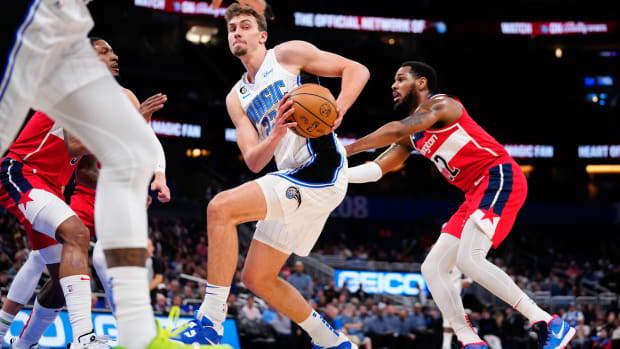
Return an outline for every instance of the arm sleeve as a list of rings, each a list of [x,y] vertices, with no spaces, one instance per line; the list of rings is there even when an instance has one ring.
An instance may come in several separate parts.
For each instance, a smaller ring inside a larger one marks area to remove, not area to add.
[[[155,172],[160,172],[165,175],[166,165],[166,160],[164,150],[159,139],[157,139],[158,151],[157,158],[157,162],[155,170]]]
[[[372,161],[367,163],[353,167],[349,168],[347,174],[348,175],[349,183],[360,183],[375,182],[381,178],[383,173],[381,168],[376,162]]]

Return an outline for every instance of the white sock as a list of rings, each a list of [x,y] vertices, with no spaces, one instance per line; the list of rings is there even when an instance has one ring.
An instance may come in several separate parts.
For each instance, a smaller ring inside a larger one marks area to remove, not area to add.
[[[226,318],[227,310],[227,301],[230,291],[230,287],[219,286],[208,283],[203,301],[199,309],[199,319],[201,319],[200,315],[206,315],[208,319],[214,323],[214,328],[220,336],[223,334],[223,328],[222,324]]]
[[[87,275],[70,275],[59,280],[65,296],[66,305],[73,332],[73,337],[74,343],[78,343],[81,336],[93,331],[91,308],[91,294],[90,277]]]
[[[29,349],[33,344],[37,344],[47,329],[55,320],[62,308],[53,309],[47,308],[39,304],[38,299],[36,299],[32,312],[21,334],[19,339],[14,346],[15,349]]]
[[[522,295],[513,307],[514,309],[518,311],[523,315],[529,320],[531,324],[541,321],[545,321],[547,324],[552,318],[552,316],[543,310],[530,298],[526,294],[522,292]]]
[[[15,316],[3,311],[0,311],[0,343],[1,343],[12,323]]]
[[[108,269],[108,274],[111,292],[110,292],[119,332],[119,345],[128,348],[135,349],[146,348],[157,334],[157,330],[150,301],[150,297],[148,288],[147,271],[145,267],[133,267],[114,267]]]
[[[313,310],[309,317],[298,325],[305,330],[309,334],[312,339],[312,342],[316,345],[326,347],[333,346],[338,341],[339,333],[332,328],[320,315]]]
[[[469,344],[474,343],[482,342],[482,340],[477,334],[471,324],[467,316],[463,317],[459,316],[454,318],[449,319],[451,325],[459,341],[460,341],[465,345]]]
[[[443,332],[443,340],[442,349],[451,349],[451,348],[453,333],[449,332]]]

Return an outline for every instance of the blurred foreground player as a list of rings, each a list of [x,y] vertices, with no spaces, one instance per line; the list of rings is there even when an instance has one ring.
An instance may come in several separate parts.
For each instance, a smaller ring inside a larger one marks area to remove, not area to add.
[[[442,174],[449,182],[465,192],[465,201],[442,229],[440,236],[423,263],[422,272],[435,301],[466,349],[488,348],[472,328],[465,313],[461,299],[450,279],[450,272],[455,265],[465,274],[523,314],[533,325],[533,329],[537,332],[541,349],[564,348],[575,334],[575,330],[556,315],[552,316],[537,306],[514,282],[509,275],[486,259],[486,255],[491,247],[497,248],[508,234],[527,195],[527,182],[520,168],[501,145],[471,118],[458,99],[444,94],[431,95],[436,85],[436,74],[433,68],[422,62],[409,61],[402,64],[396,73],[392,89],[395,111],[410,115],[402,120],[388,123],[372,133],[347,146],[347,154],[351,155],[369,149],[392,145],[374,161],[349,169],[349,181],[358,183],[378,180],[382,175],[404,162],[414,149],[433,161]]]
[[[343,148],[333,132],[321,137],[309,139],[297,135],[287,128],[296,124],[286,121],[294,110],[287,94],[299,84],[301,71],[316,75],[341,78],[341,90],[336,102],[339,113],[336,127],[361,92],[369,77],[369,72],[363,65],[335,54],[323,51],[304,41],[288,41],[268,50],[265,45],[267,38],[266,18],[251,8],[233,4],[226,11],[229,48],[245,67],[246,72],[231,90],[226,99],[228,113],[237,130],[237,142],[247,165],[253,172],[260,172],[275,156],[279,170],[216,195],[207,207],[207,222],[209,250],[207,289],[203,303],[186,331],[180,333],[178,340],[187,343],[220,343],[223,332],[222,324],[226,317],[228,296],[238,259],[237,224],[259,220],[248,252],[242,278],[246,286],[309,333],[316,348],[357,348],[347,337],[332,329],[308,304],[300,293],[289,283],[277,276],[290,254],[308,255],[319,236],[330,213],[344,199],[348,182],[345,171],[347,166]]]
[[[4,54],[3,73],[0,84],[0,153],[4,151],[15,135],[30,108],[42,110],[64,128],[78,137],[85,147],[93,153],[102,165],[98,181],[95,211],[97,230],[107,258],[109,280],[112,290],[121,345],[131,349],[180,347],[179,343],[169,341],[170,332],[158,329],[151,309],[146,268],[147,223],[145,206],[148,182],[156,166],[161,150],[153,133],[92,49],[87,36],[93,24],[84,0],[33,0],[14,4],[3,11],[3,25],[11,27],[9,32],[15,33],[13,40],[0,42],[11,44],[0,48]],[[69,275],[70,251],[63,250],[59,273],[61,278]]]

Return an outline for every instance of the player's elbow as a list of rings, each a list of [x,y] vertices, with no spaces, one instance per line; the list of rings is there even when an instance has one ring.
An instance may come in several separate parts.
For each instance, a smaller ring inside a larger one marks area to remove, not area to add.
[[[254,161],[249,160],[245,159],[247,160],[245,161],[248,168],[248,169],[254,173],[259,173],[262,169],[264,167],[262,167]]]
[[[370,76],[370,72],[368,68],[360,63],[357,63],[358,67],[357,68],[358,72],[358,76],[366,82],[369,80]]]

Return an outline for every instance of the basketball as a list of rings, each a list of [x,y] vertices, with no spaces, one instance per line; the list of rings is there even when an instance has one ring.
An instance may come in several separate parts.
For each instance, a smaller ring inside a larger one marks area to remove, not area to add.
[[[328,89],[317,84],[311,83],[307,83],[299,86],[290,92],[290,98],[293,102],[293,107],[295,110],[291,118],[293,121],[297,122],[297,126],[291,128],[292,131],[303,137],[310,138],[314,138],[329,134],[334,122],[338,116],[335,99]]]

